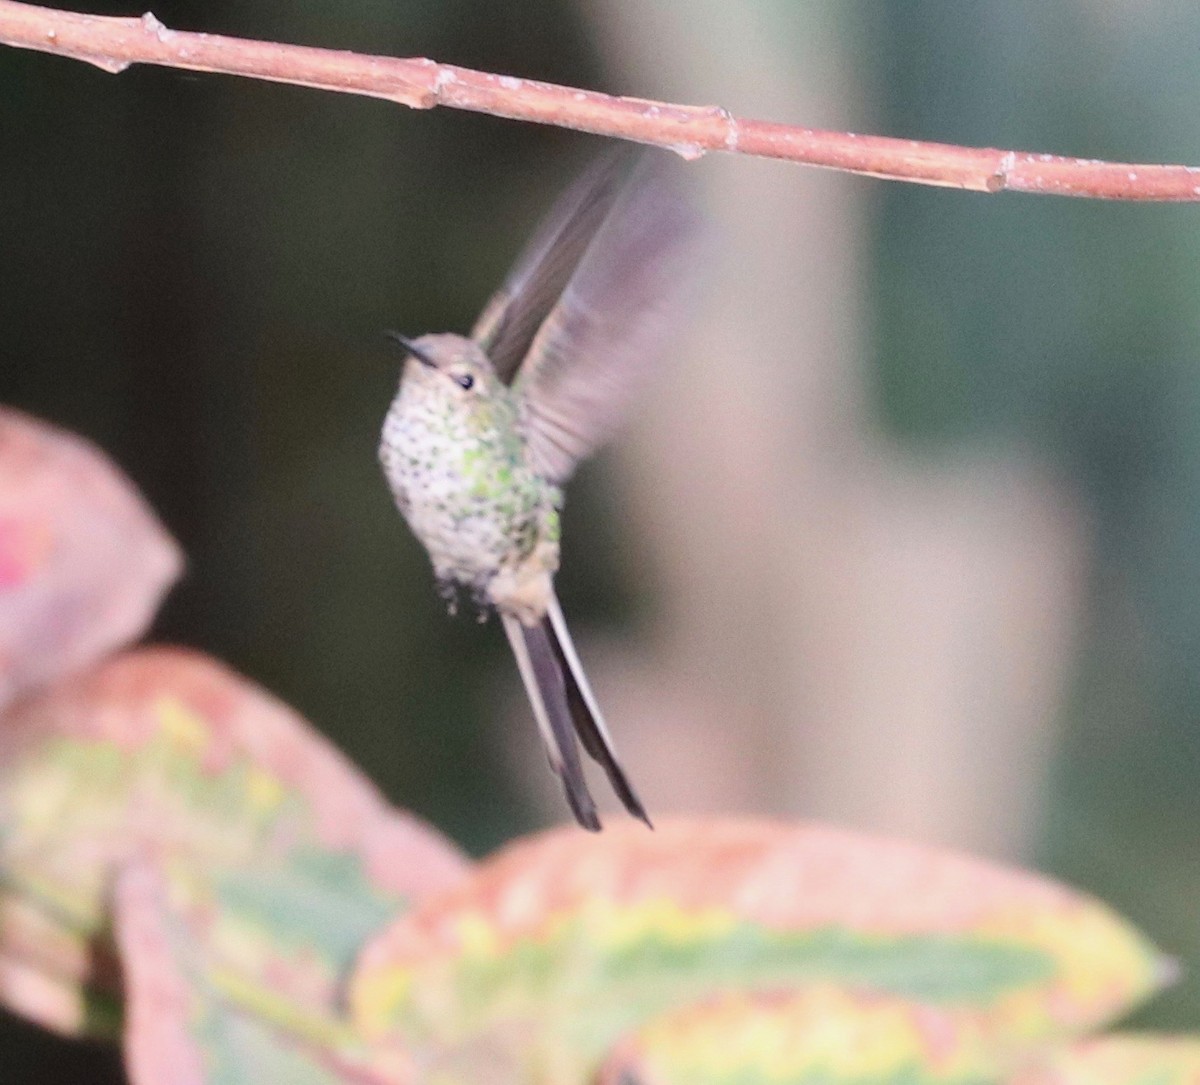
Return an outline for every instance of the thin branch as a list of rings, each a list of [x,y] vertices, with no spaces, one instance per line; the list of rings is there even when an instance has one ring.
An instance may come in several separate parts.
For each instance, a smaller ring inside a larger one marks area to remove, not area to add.
[[[415,108],[445,106],[664,146],[690,159],[716,150],[786,160],[881,178],[989,192],[1012,191],[1111,199],[1153,201],[1200,201],[1200,167],[1128,164],[834,132],[735,117],[721,107],[700,107],[613,96],[519,78],[489,74],[419,58],[401,59],[171,30],[149,13],[137,18],[95,16],[0,0],[0,43],[73,57],[115,74],[136,63],[237,75],[386,99]]]

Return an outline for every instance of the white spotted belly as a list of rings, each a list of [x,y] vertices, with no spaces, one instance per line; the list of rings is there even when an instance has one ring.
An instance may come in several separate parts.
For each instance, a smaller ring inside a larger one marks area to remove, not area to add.
[[[489,449],[467,435],[441,424],[446,420],[434,417],[432,426],[420,413],[404,409],[403,396],[393,406],[385,420],[379,456],[398,507],[410,527],[429,552],[437,578],[453,580],[482,591],[506,564],[511,564],[531,542],[531,533],[535,533],[539,510],[536,497],[524,478],[505,485],[513,468],[489,459]]]

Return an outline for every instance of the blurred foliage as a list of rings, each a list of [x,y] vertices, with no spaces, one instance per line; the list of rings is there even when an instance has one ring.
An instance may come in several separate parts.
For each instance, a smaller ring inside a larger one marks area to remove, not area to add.
[[[385,806],[359,773],[277,700],[203,655],[150,647],[119,654],[8,709],[0,739],[0,901],[6,920],[0,939],[4,1004],[67,1035],[121,1039],[131,1081],[378,1083],[591,1082],[604,1066],[607,1080],[784,1082],[869,1080],[956,1085],[1001,1080],[1027,1059],[1099,1028],[1161,987],[1171,972],[1149,941],[1105,905],[1038,877],[934,849],[820,826],[731,819],[666,820],[655,833],[627,821],[594,836],[571,826],[514,844],[473,869],[431,828]],[[1095,1080],[1119,1085],[1136,1080],[1147,1056],[1184,1081],[1195,1060],[1161,1041]]]

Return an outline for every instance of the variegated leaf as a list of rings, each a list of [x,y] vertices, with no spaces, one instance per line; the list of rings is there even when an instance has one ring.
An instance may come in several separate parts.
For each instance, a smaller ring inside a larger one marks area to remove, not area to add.
[[[1078,1041],[1058,1048],[1028,1063],[1010,1077],[1008,1085],[1200,1085],[1200,1035],[1159,1035],[1148,1033],[1118,1033]]]
[[[127,653],[39,698],[24,701],[0,721],[0,972],[0,1000],[60,1031],[110,1031],[115,1023],[116,973],[110,935],[113,881],[129,862],[150,855],[169,889],[171,908],[203,951],[207,976],[231,1002],[282,1028],[338,1030],[346,978],[366,937],[415,901],[462,878],[466,863],[455,849],[417,820],[391,811],[368,781],[286,707],[223,667],[193,653],[158,648]]]
[[[510,1080],[585,1082],[617,1041],[663,1016],[723,995],[798,992],[816,983],[866,991],[980,1017],[992,1041],[1006,1051],[1095,1028],[1146,996],[1165,975],[1156,952],[1137,932],[1100,903],[1039,877],[927,848],[819,827],[760,822],[676,821],[650,833],[636,825],[614,827],[598,837],[564,830],[509,848],[481,867],[468,882],[399,921],[370,947],[354,980],[351,1005],[365,1035],[380,1042],[387,1037],[421,1054],[445,1081],[469,1081],[480,1065],[509,1067]]]

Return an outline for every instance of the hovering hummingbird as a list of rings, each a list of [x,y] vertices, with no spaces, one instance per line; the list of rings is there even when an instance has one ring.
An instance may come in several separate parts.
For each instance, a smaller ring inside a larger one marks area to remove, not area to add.
[[[565,623],[552,581],[559,564],[561,488],[576,466],[609,436],[640,372],[649,367],[678,321],[688,294],[697,219],[672,184],[662,162],[613,154],[596,162],[561,197],[467,336],[432,333],[413,339],[389,332],[408,353],[397,394],[385,418],[379,456],[398,508],[429,553],[438,583],[449,594],[464,586],[483,609],[499,612],[549,757],[577,822],[593,832],[602,828],[581,767],[576,740],[600,764],[628,813],[652,825],[622,767]]]

